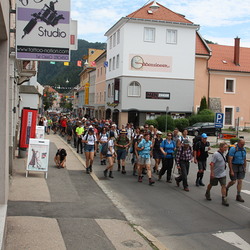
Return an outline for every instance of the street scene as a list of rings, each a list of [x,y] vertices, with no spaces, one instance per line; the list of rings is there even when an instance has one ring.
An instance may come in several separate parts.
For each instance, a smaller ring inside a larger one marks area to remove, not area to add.
[[[93,3],[83,0],[12,0],[0,2],[0,53],[2,61],[0,68],[0,220],[0,250],[58,250],[147,249],[172,250],[235,249],[250,250],[250,103],[249,94],[250,68],[250,49],[249,22],[250,0],[239,3],[232,1],[200,1],[190,0],[174,2],[166,0],[158,1],[97,1]]]

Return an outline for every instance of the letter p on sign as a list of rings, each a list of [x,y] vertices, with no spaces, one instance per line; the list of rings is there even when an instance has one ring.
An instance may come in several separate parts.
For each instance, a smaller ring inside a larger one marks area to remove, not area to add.
[[[223,127],[224,115],[223,113],[216,113],[215,120],[215,127],[222,128]]]

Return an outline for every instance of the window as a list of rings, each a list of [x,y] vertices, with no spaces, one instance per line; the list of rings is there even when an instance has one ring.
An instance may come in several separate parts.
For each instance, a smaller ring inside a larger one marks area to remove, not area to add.
[[[233,125],[233,108],[231,107],[225,107],[225,125]]]
[[[106,100],[106,91],[104,91],[104,103]]]
[[[139,83],[135,81],[134,81],[132,82],[131,82],[128,88],[128,96],[138,96],[136,97],[140,96],[141,92],[140,94],[141,90],[141,87]]]
[[[112,59],[109,59],[109,71],[111,71],[111,67]]]
[[[117,44],[121,43],[120,42],[120,30],[121,29],[117,30]]]
[[[100,103],[102,100],[102,93],[100,91]]]
[[[113,38],[113,47],[117,46],[116,45],[116,33],[114,33]]]
[[[104,67],[101,67],[100,69],[100,73],[102,76],[102,68]]]
[[[113,65],[112,69],[115,70],[115,64],[116,66],[115,61],[115,57],[113,57]]]
[[[235,93],[235,79],[225,79],[225,93]]]
[[[113,96],[114,92],[114,83],[112,83],[111,88],[111,96]]]
[[[111,97],[111,87],[109,83],[108,88],[108,97]]]
[[[119,53],[116,58],[116,67],[118,70],[119,66]]]
[[[97,69],[97,77],[99,77],[99,69]]]
[[[149,28],[145,27],[144,30],[144,41],[147,42],[155,42],[155,28]]]
[[[110,36],[109,46],[110,45],[109,47],[111,50],[112,46],[112,36]]]
[[[177,30],[167,29],[167,35],[166,42],[169,44],[176,44],[177,42]]]

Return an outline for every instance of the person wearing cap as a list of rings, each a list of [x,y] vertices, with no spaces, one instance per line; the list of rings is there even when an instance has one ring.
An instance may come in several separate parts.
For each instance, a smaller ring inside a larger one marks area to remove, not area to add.
[[[84,144],[85,145],[84,148],[86,160],[86,172],[88,175],[91,171],[92,173],[92,168],[95,152],[97,146],[96,144],[97,138],[95,134],[94,135],[94,131],[93,127],[90,127],[87,132],[86,132],[84,136],[82,136],[82,141]]]
[[[112,131],[114,134],[115,139],[119,138],[118,137],[117,125],[116,124],[112,124],[110,129],[110,133]]]
[[[158,174],[158,167],[161,161],[161,160],[163,157],[162,151],[160,150],[160,146],[163,140],[162,137],[162,133],[161,131],[157,131],[156,133],[156,137],[153,141],[153,157],[155,161],[155,164],[153,168],[153,172]]]
[[[207,140],[207,134],[203,133],[201,136],[201,140],[197,142],[194,146],[194,163],[197,164],[198,162],[198,169],[196,181],[196,186],[205,186],[205,185],[202,180],[204,175],[204,171],[206,170],[208,154],[208,152],[211,148],[210,149],[210,144]]]
[[[120,171],[122,165],[122,174],[126,174],[125,167],[125,162],[127,151],[128,146],[129,148],[130,143],[129,139],[128,139],[126,130],[124,129],[122,129],[118,137],[115,142],[115,145],[117,149],[116,154],[117,152],[118,170],[119,171]]]
[[[190,162],[192,160],[193,156],[193,151],[191,146],[190,145],[188,140],[186,138],[183,142],[183,146],[182,144],[177,150],[176,157],[177,168],[180,169],[180,176],[175,178],[177,186],[179,187],[179,184],[182,180],[183,184],[184,191],[188,192],[189,191],[187,177],[189,172]]]
[[[116,158],[116,153],[114,149],[114,139],[115,141],[114,132],[112,131],[110,131],[108,141],[108,151],[106,156],[108,161],[108,165],[104,171],[104,175],[106,178],[109,170],[109,178],[114,178],[113,174],[112,173],[114,162],[115,156]]]
[[[144,135],[144,139],[141,140],[137,147],[137,150],[139,155],[139,159],[138,178],[138,182],[142,182],[143,174],[142,176],[142,171],[143,167],[146,167],[147,171],[148,178],[149,184],[150,185],[154,184],[156,182],[152,179],[151,164],[151,159],[150,161],[152,146],[152,142],[150,139],[150,135],[149,133],[145,133]]]
[[[226,195],[226,162],[225,157],[224,155],[228,148],[227,144],[225,142],[221,142],[219,146],[219,150],[213,154],[211,163],[210,164],[210,170],[211,168],[210,175],[210,183],[208,184],[205,196],[207,200],[211,201],[210,190],[211,190],[213,186],[217,186],[219,181],[221,186],[222,204],[222,205],[227,206],[229,206]]]
[[[174,153],[176,149],[176,145],[173,139],[172,140],[172,135],[171,133],[167,133],[167,138],[161,142],[160,146],[160,150],[161,150],[163,156],[162,161],[162,167],[159,173],[158,181],[159,179],[160,181],[162,177],[165,173],[167,170],[167,174],[166,181],[169,183],[171,183],[171,176],[174,160]]]

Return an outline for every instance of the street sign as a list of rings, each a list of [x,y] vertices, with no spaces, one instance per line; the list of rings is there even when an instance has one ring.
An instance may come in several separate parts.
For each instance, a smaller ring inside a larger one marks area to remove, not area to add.
[[[216,113],[215,118],[215,127],[218,128],[223,128],[224,118],[224,113]]]

